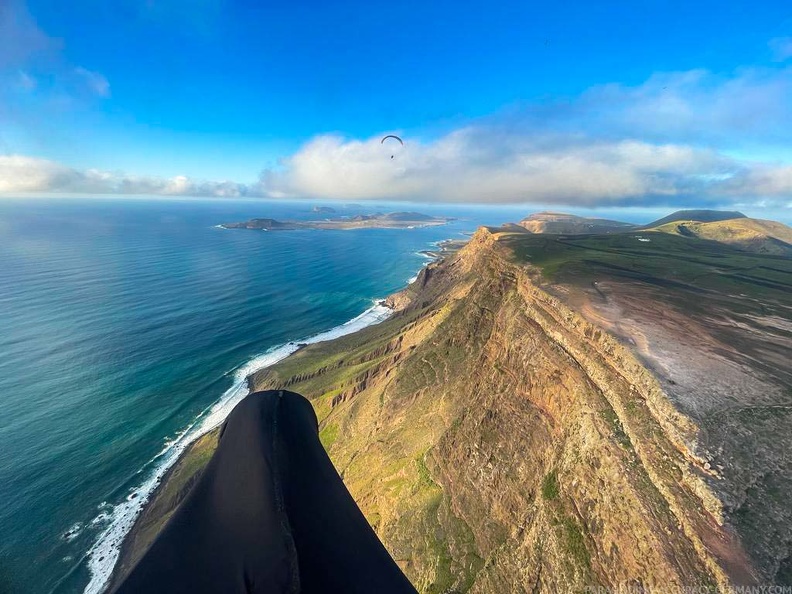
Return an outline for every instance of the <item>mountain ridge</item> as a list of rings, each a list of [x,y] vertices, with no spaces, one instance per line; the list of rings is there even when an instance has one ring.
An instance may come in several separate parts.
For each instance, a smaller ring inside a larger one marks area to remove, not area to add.
[[[755,577],[738,540],[707,518],[724,516],[717,498],[698,474],[708,462],[695,450],[695,424],[671,407],[652,377],[619,344],[537,287],[531,278],[508,262],[495,234],[480,229],[465,249],[444,264],[429,267],[401,300],[406,329],[363,357],[352,356],[351,367],[367,366],[346,389],[332,388],[346,363],[324,364],[314,370],[297,354],[289,366],[271,368],[253,377],[254,388],[287,386],[313,397],[322,419],[322,438],[359,504],[375,522],[378,532],[420,591],[493,592],[515,584],[566,591],[594,584],[614,585],[641,575],[645,585],[754,583]],[[394,476],[414,476],[406,493],[391,494],[371,472],[371,467],[393,468]],[[627,506],[587,487],[604,468],[611,487],[632,501]],[[591,451],[594,442],[598,452],[610,451],[609,462],[580,462],[577,451]],[[441,543],[416,542],[415,522],[427,532],[446,535]],[[665,460],[671,458],[686,478],[684,488],[673,478]],[[582,401],[565,403],[573,385],[577,391],[590,382]],[[535,545],[545,540],[547,566],[536,556]],[[637,483],[615,479],[628,470],[643,478]],[[615,519],[642,536],[636,541],[614,523]],[[521,515],[534,508],[533,520],[519,530]],[[421,503],[424,489],[441,499],[436,503]],[[711,553],[712,548],[730,542],[723,558]],[[619,543],[606,562],[604,542]],[[382,446],[367,438],[373,424]],[[539,369],[527,372],[527,352]],[[516,569],[526,563],[534,567],[529,576]],[[543,569],[558,572],[553,578],[535,574]],[[448,569],[434,565],[449,554]],[[402,451],[408,446],[400,462],[389,454]],[[408,398],[410,413],[396,400]],[[658,537],[681,529],[680,537]],[[628,405],[640,393],[642,405]],[[636,559],[630,551],[635,546],[643,552]],[[394,382],[405,382],[402,397]],[[448,551],[434,557],[436,546]],[[653,520],[642,514],[649,506]],[[622,391],[615,387],[629,377]],[[630,419],[640,409],[640,420]]]
[[[609,233],[625,233],[641,231],[670,233],[676,235],[714,241],[749,252],[792,257],[792,228],[778,222],[751,218],[737,211],[699,210],[679,210],[646,225],[636,225],[606,219],[583,217],[565,213],[546,211],[532,214],[515,224],[504,225],[503,229],[514,231],[524,230],[536,234],[580,235]]]
[[[748,218],[742,213],[738,211],[724,211],[708,209],[682,209],[674,212],[666,216],[656,220],[644,226],[646,228],[654,228],[669,223],[679,221],[716,222],[735,219]]]
[[[320,422],[320,439],[352,495],[398,564],[420,592],[571,591],[594,587],[705,588],[726,591],[734,585],[792,584],[792,522],[785,502],[772,494],[792,489],[792,473],[784,460],[789,447],[788,395],[792,379],[784,354],[790,348],[792,269],[786,260],[744,252],[709,241],[658,232],[645,244],[633,234],[539,235],[506,227],[479,229],[463,249],[425,267],[415,282],[386,300],[396,313],[384,322],[338,340],[307,346],[279,363],[248,378],[251,390],[290,389],[310,398]],[[149,535],[132,532],[118,571],[128,568],[183,495],[212,447],[211,435],[182,458],[139,522]]]
[[[714,241],[752,252],[788,256],[792,256],[792,228],[774,221],[765,220],[743,217],[734,219],[706,222],[682,220],[670,222],[647,230],[668,233]]]
[[[537,213],[533,213],[516,224],[532,233],[604,233],[625,231],[634,228],[635,225],[607,219],[583,217],[560,212],[545,211]]]

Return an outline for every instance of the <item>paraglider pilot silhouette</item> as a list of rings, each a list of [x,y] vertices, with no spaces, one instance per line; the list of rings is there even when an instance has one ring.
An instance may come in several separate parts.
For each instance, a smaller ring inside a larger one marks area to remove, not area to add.
[[[382,144],[383,144],[389,139],[394,139],[399,142],[401,146],[405,146],[403,140],[399,137],[395,135],[387,135],[382,138],[381,143]],[[395,155],[391,154],[391,159],[393,159]]]
[[[372,594],[418,594],[379,540],[348,492],[318,438],[318,422],[310,402],[298,394],[282,390],[252,393],[236,406],[220,430],[218,446],[210,462],[148,550],[115,589],[112,594],[254,594]],[[381,138],[381,145],[398,142],[404,148],[404,141],[392,133]]]
[[[297,393],[276,390],[252,393],[236,406],[221,429],[217,449],[199,479],[141,559],[113,594],[417,594],[378,538],[352,498],[319,441],[317,418],[309,401]]]

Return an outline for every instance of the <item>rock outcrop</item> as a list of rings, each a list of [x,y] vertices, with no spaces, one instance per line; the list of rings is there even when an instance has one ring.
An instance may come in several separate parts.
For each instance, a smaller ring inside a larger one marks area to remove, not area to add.
[[[753,471],[733,454],[750,444],[750,424],[731,425],[722,436],[702,406],[702,397],[727,407],[731,397],[720,384],[700,392],[662,378],[646,346],[656,339],[641,333],[636,309],[667,311],[670,304],[658,300],[657,290],[676,291],[674,283],[645,284],[645,293],[632,293],[636,306],[612,299],[617,281],[594,283],[588,288],[610,307],[619,302],[632,317],[620,325],[602,309],[580,307],[571,288],[547,284],[546,272],[515,256],[514,238],[534,237],[524,232],[479,230],[463,249],[427,266],[408,288],[387,300],[397,313],[383,323],[333,341],[309,345],[279,363],[248,378],[252,389],[288,388],[309,397],[320,421],[320,438],[354,498],[394,558],[421,593],[570,592],[602,587],[639,591],[729,591],[732,586],[787,582],[791,522],[778,492],[753,485],[738,493],[739,482],[749,476],[768,484],[786,484],[784,449],[764,447]],[[784,353],[785,326],[777,320],[778,332],[761,352]],[[178,464],[195,469],[191,451]],[[174,499],[157,504],[168,511],[179,502]],[[707,339],[699,321],[689,329]],[[756,439],[771,440],[769,424]],[[739,415],[751,401],[742,394]]]
[[[726,520],[718,497],[706,482],[707,462],[696,452],[698,426],[672,406],[654,376],[644,368],[625,346],[536,285],[529,270],[513,263],[495,235],[482,228],[461,252],[427,268],[410,288],[393,301],[403,309],[386,323],[332,343],[314,345],[250,379],[256,390],[284,386],[310,397],[321,419],[321,437],[349,489],[397,561],[421,592],[511,592],[578,591],[591,586],[661,588],[701,586],[724,589],[733,584],[752,584],[759,579],[739,539]]]

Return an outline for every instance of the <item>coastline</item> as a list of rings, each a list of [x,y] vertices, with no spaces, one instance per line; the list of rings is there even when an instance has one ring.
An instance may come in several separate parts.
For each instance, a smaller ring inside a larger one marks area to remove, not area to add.
[[[590,583],[590,557],[570,554],[564,519],[586,540],[584,551],[608,549],[613,542],[609,531],[591,530],[600,521],[628,529],[618,542],[630,543],[637,533],[658,554],[652,558],[618,557],[603,566],[611,581],[621,580],[625,568],[634,576],[652,575],[659,584],[687,580],[723,589],[781,575],[777,560],[789,552],[773,550],[743,524],[733,524],[727,505],[747,472],[772,473],[781,481],[787,480],[771,463],[784,457],[785,442],[757,452],[731,436],[748,440],[753,419],[734,418],[720,437],[706,413],[693,414],[670,385],[687,389],[701,378],[690,371],[691,359],[684,342],[671,335],[678,361],[673,377],[647,365],[646,349],[659,339],[640,327],[642,315],[651,329],[681,305],[695,305],[670,317],[672,333],[683,327],[698,351],[708,343],[719,349],[726,337],[736,345],[768,345],[778,333],[761,340],[743,330],[753,321],[768,319],[776,331],[784,331],[763,307],[755,314],[742,314],[743,301],[723,303],[724,327],[734,328],[732,314],[746,321],[729,336],[711,330],[713,306],[701,306],[698,292],[661,283],[677,269],[668,264],[644,287],[611,272],[610,261],[595,248],[586,257],[598,265],[596,290],[575,269],[561,280],[539,276],[548,262],[532,262],[537,250],[547,250],[547,238],[481,228],[461,254],[428,266],[408,288],[385,302],[404,311],[377,326],[336,341],[314,345],[247,379],[252,389],[287,388],[306,395],[321,414],[320,439],[372,524],[382,529],[383,540],[414,584],[444,592],[478,580],[487,590],[489,574],[480,570],[488,555],[476,538],[487,538],[488,525],[463,523],[437,513],[437,491],[471,497],[481,518],[503,498],[500,480],[509,480],[507,493],[524,494],[527,476],[538,489],[515,504],[512,515],[492,518],[508,536],[516,520],[540,508],[531,539],[551,538],[550,563],[580,569],[550,577],[561,591]],[[493,444],[519,455],[503,458],[505,468],[496,482],[487,473],[489,454],[472,461],[469,443]],[[783,501],[750,493],[746,509],[764,512],[765,534],[783,517]],[[514,583],[535,548],[518,549],[524,534],[512,541],[520,566],[495,560],[500,583]],[[661,257],[687,261],[687,241],[673,238],[657,249]],[[179,478],[163,488],[168,507],[152,511],[152,518],[164,525],[163,509],[178,509]],[[621,498],[602,500],[599,489],[587,488],[613,480],[632,498],[628,507]],[[623,322],[623,312],[630,304],[637,326],[615,328],[608,324],[608,311]],[[423,539],[427,529],[415,531],[415,517],[427,518],[429,530],[444,534],[441,544]],[[605,507],[573,517],[577,497]],[[755,405],[752,394],[734,394],[728,379],[717,392]],[[525,476],[524,452],[542,451]],[[182,466],[203,467],[193,449],[183,459]],[[447,348],[442,365],[431,365],[438,346]],[[384,470],[399,479],[398,490],[381,478]],[[769,384],[755,394],[781,398]],[[555,486],[550,498],[538,488],[549,481]],[[440,557],[452,559],[450,569],[437,570]],[[517,414],[524,432],[500,431],[512,427]],[[780,382],[789,376],[782,364],[777,363]],[[585,465],[580,464],[579,451],[592,453]],[[140,540],[135,553],[145,554],[147,540]],[[562,426],[561,442],[548,437]],[[641,514],[646,509],[670,510],[662,514]],[[540,414],[551,401],[553,417]],[[372,437],[371,422],[383,423]],[[780,431],[784,420],[770,419]],[[756,458],[765,466],[753,470]],[[635,482],[625,478],[640,471]],[[529,361],[521,353],[536,354]]]
[[[452,239],[440,240],[434,244],[437,249],[433,250],[422,250],[418,253],[429,260],[427,264],[439,260],[449,253],[459,249],[468,242],[468,240]],[[411,278],[417,278],[417,273],[416,276]]]
[[[312,230],[329,231],[327,230],[340,231],[348,231],[364,229],[387,229],[391,230],[416,229],[446,225],[451,221],[444,221],[440,222],[429,222],[417,223],[406,225],[387,224],[371,225],[367,226],[363,225],[343,225],[335,226],[323,225],[283,227],[269,229],[265,228],[235,227],[224,224],[215,225],[214,227],[225,230],[236,230],[279,231]]]
[[[254,218],[244,222],[226,223],[221,224],[220,228],[231,230],[236,229],[272,231],[309,230],[343,230],[366,229],[411,229],[445,225],[457,219],[450,217],[433,217],[416,213],[401,213],[395,213],[368,215],[358,215],[353,217],[329,218],[318,220],[287,220],[281,221],[270,218]]]
[[[147,480],[121,504],[116,505],[111,513],[113,520],[87,553],[90,580],[84,591],[85,594],[99,594],[115,586],[137,560],[130,557],[137,537],[148,528],[146,518],[149,512],[158,506],[163,492],[182,470],[180,463],[186,455],[207,438],[211,438],[233,408],[250,393],[250,379],[255,373],[279,362],[310,344],[333,340],[379,323],[391,316],[398,307],[392,298],[414,282],[428,265],[441,259],[464,244],[466,240],[447,239],[435,243],[437,250],[425,250],[420,253],[429,259],[415,275],[408,279],[406,286],[386,298],[376,300],[372,306],[356,317],[336,327],[308,338],[296,340],[273,348],[247,362],[234,372],[234,383],[221,398],[165,447],[155,459],[162,458]],[[179,488],[185,494],[199,475],[186,473]]]
[[[230,412],[249,392],[248,377],[255,373],[284,359],[307,344],[325,341],[347,335],[382,321],[391,315],[392,309],[386,306],[383,300],[378,300],[375,304],[356,317],[336,327],[308,338],[290,342],[272,349],[250,360],[235,371],[233,384],[216,403],[200,416],[174,440],[168,443],[158,457],[160,461],[143,484],[111,511],[112,521],[87,553],[90,581],[84,590],[85,594],[98,594],[105,591],[107,585],[113,581],[115,568],[121,558],[121,552],[137,522],[151,502],[155,501],[157,493],[166,482],[166,477],[171,470],[175,469],[178,462],[194,443],[220,426]]]

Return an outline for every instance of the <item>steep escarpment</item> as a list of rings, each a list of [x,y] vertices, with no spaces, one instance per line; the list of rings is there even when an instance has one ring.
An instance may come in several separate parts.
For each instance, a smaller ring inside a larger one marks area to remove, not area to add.
[[[480,229],[463,250],[428,266],[407,289],[387,300],[398,311],[385,322],[333,341],[309,345],[277,364],[248,378],[253,389],[289,388],[310,398],[320,422],[320,439],[359,506],[392,555],[420,592],[569,592],[599,586],[665,591],[696,587],[724,591],[734,584],[781,583],[787,580],[790,526],[782,494],[788,482],[784,443],[770,420],[786,418],[785,392],[761,387],[786,384],[789,329],[784,312],[788,276],[785,259],[728,252],[711,242],[702,242],[693,257],[686,239],[659,233],[646,243],[626,233],[572,238]],[[185,490],[165,483],[157,508],[172,510]],[[762,372],[779,381],[753,386],[742,380]],[[193,473],[195,452],[179,462]],[[146,527],[160,524],[156,513],[146,516]],[[699,373],[708,365],[717,370],[708,377]],[[760,333],[772,323],[775,333]]]
[[[696,453],[697,426],[670,404],[657,381],[622,344],[535,285],[531,270],[512,262],[509,252],[493,233],[481,229],[462,252],[428,268],[397,302],[404,308],[386,323],[331,343],[313,345],[251,379],[255,389],[290,387],[311,399],[319,415],[322,440],[352,494],[396,560],[421,592],[572,591],[595,585],[660,587],[713,586],[754,582],[757,578],[738,538],[724,518],[719,499],[705,481],[708,463]]]
[[[517,261],[541,269],[538,282],[593,323],[618,337],[657,378],[671,403],[696,424],[695,458],[703,465],[703,478],[720,503],[724,520],[735,527],[763,582],[791,584],[792,523],[788,499],[780,494],[792,491],[792,389],[792,370],[788,364],[792,355],[792,261],[782,256],[749,253],[709,241],[660,233],[649,236],[635,235],[543,238],[516,233],[501,240],[510,245]]]

